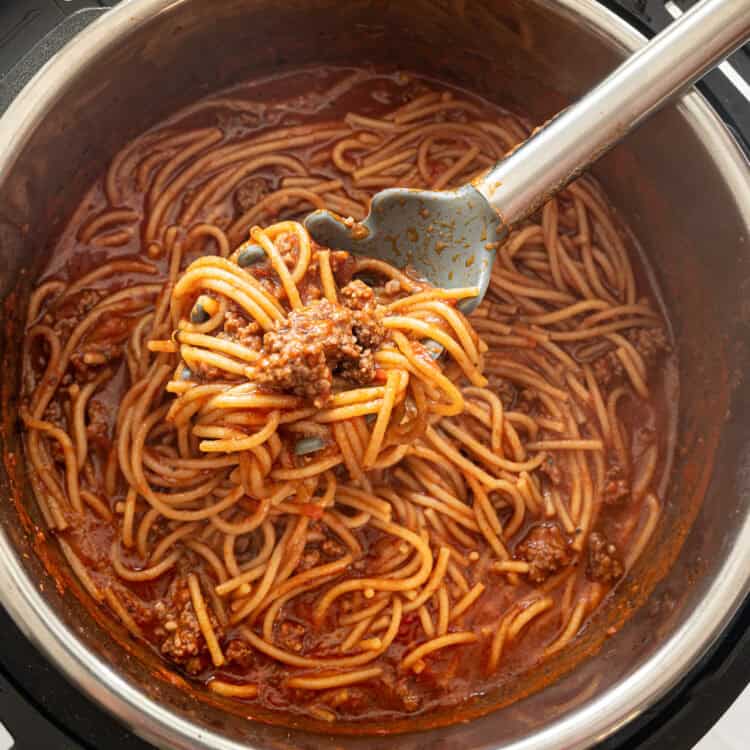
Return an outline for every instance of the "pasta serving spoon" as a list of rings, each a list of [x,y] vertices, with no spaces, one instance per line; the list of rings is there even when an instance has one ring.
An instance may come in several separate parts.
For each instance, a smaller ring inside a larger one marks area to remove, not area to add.
[[[382,260],[401,268],[409,266],[433,284],[441,288],[478,287],[478,296],[462,300],[460,308],[470,314],[481,302],[489,283],[496,249],[514,225],[530,215],[647,118],[735,50],[750,34],[750,0],[702,0],[627,60],[586,95],[545,124],[495,166],[474,181],[453,190],[435,191],[400,188],[385,189],[374,196],[366,220],[354,223],[326,210],[314,211],[304,221],[312,237],[323,245]]]

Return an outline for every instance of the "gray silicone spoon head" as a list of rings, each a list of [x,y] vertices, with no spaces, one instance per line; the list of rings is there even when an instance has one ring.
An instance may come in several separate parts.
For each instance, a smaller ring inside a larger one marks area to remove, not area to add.
[[[429,191],[395,188],[384,190],[373,196],[368,217],[362,223],[353,224],[323,209],[310,214],[305,221],[306,228],[317,242],[328,247],[347,250],[356,255],[378,258],[400,269],[408,267],[435,286],[444,288],[477,287],[479,292],[477,297],[462,300],[458,307],[465,313],[471,313],[483,298],[489,283],[496,248],[506,233],[495,211],[473,185],[465,185],[455,190],[445,191]]]
[[[537,130],[501,162],[471,184],[451,191],[427,191],[399,188],[385,190],[373,197],[369,217],[354,226],[325,211],[315,211],[304,223],[313,237],[322,245],[384,260],[400,268],[410,265],[431,284],[445,288],[478,287],[478,297],[464,300],[461,309],[468,313],[479,305],[488,286],[496,245],[506,237],[508,229],[532,213],[649,116],[742,44],[750,32],[750,0],[702,0],[638,51],[584,97]]]

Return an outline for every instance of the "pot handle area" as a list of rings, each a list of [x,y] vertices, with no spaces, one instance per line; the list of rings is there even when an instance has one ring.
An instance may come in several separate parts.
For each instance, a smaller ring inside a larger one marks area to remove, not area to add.
[[[116,0],[66,0],[60,3],[53,0],[24,0],[11,3],[0,13],[3,22],[0,31],[0,116],[11,102],[44,64],[80,31],[108,10],[109,6],[116,4]]]
[[[665,697],[610,738],[597,746],[597,750],[662,750],[666,748],[692,748],[710,731],[748,685],[750,670],[750,598],[748,598],[730,623],[708,652]],[[738,737],[741,747],[746,747]]]

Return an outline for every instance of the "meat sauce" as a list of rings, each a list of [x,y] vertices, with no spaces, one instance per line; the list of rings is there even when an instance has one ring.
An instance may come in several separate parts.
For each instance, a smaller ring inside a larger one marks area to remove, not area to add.
[[[607,451],[606,482],[591,537],[583,553],[573,552],[570,538],[558,521],[528,517],[512,542],[513,559],[529,564],[529,574],[514,584],[487,588],[480,603],[465,614],[462,628],[480,633],[497,628],[497,613],[508,610],[519,596],[545,583],[566,567],[576,565],[573,590],[591,582],[601,583],[605,596],[626,574],[627,553],[644,522],[643,503],[632,499],[648,451],[658,449],[658,466],[652,486],[664,498],[670,462],[677,403],[676,355],[671,350],[667,329],[660,327],[622,332],[647,363],[651,396],[645,401],[630,399],[620,414],[634,465],[624,468],[612,451]],[[329,395],[334,374],[366,386],[378,377],[369,350],[384,338],[379,307],[369,285],[353,278],[343,289],[339,306],[322,299],[316,286],[302,287],[309,306],[289,318],[289,326],[261,336],[230,309],[225,330],[242,343],[255,342],[264,350],[261,385],[306,396],[322,407]],[[544,648],[560,629],[558,620],[542,617],[504,656],[499,671],[486,675],[487,640],[436,652],[418,674],[406,674],[397,666],[419,635],[419,616],[414,612],[404,616],[394,642],[382,661],[385,670],[379,678],[343,689],[327,697],[326,707],[345,720],[376,722],[458,706],[470,698],[512,683],[542,660]],[[225,649],[226,664],[212,668],[185,582],[188,572],[207,568],[204,559],[185,555],[171,572],[150,583],[127,582],[124,606],[155,651],[191,681],[258,682],[263,687],[246,708],[258,703],[265,709],[309,716],[317,696],[285,685],[286,668],[250,647],[237,629],[222,624],[212,615],[212,624]],[[416,77],[370,72],[347,78],[346,71],[322,69],[245,85],[231,92],[233,97],[258,103],[247,110],[197,105],[164,124],[170,132],[219,124],[226,139],[246,138],[269,130],[340,119],[352,112],[372,119],[423,94],[429,84]],[[67,387],[93,380],[102,367],[113,368],[116,374],[88,405],[86,430],[93,451],[104,458],[110,450],[117,410],[128,383],[124,357],[126,343],[140,317],[115,315],[101,322],[74,356],[62,384]],[[117,246],[104,247],[81,241],[81,228],[108,205],[104,179],[91,189],[53,249],[42,280],[61,279],[69,283],[111,259],[147,257],[163,278],[169,261],[147,245],[141,230]],[[108,556],[119,529],[89,512],[66,533],[69,542],[100,585],[117,581]],[[326,656],[333,645],[312,621],[313,593],[300,595],[278,626],[277,644],[293,653]],[[212,219],[225,226],[254,207],[282,183],[274,170],[261,170],[224,198]],[[65,335],[103,295],[94,285],[75,294],[51,317],[42,311],[41,321]],[[491,383],[507,409],[538,415],[543,409],[534,395],[500,378]],[[611,349],[590,361],[597,383],[608,389],[627,383],[622,361]],[[337,559],[343,552],[341,543],[320,527],[321,543],[304,551],[297,571]],[[541,469],[547,488],[568,497],[575,489],[558,453],[550,453]],[[651,277],[624,227],[617,227],[629,248],[641,295],[657,300]],[[366,530],[359,539],[367,552],[352,565],[363,575],[379,560],[381,537]],[[146,197],[130,177],[116,186],[124,206],[143,207]],[[107,289],[154,282],[152,273],[128,273]],[[262,224],[301,212],[271,205],[256,222]],[[487,120],[504,112],[461,91]],[[293,154],[301,163],[320,163],[318,150],[301,146]],[[350,176],[323,164],[320,176],[342,181],[353,194]],[[47,351],[37,344],[30,359],[37,373],[43,370]],[[45,418],[59,421],[65,405],[53,399]],[[123,562],[136,567],[142,563],[134,552],[123,550]],[[550,593],[557,609],[566,593],[560,587]],[[206,247],[197,242],[187,255],[195,257]],[[591,408],[582,415],[581,422],[596,419]],[[239,547],[236,553],[249,556],[258,550]],[[335,270],[346,275],[344,255]],[[470,585],[475,574],[465,571]]]

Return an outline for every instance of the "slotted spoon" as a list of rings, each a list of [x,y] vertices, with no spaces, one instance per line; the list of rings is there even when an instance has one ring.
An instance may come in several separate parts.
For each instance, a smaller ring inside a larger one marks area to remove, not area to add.
[[[445,288],[478,286],[479,296],[461,302],[461,309],[468,314],[480,304],[488,286],[496,249],[514,225],[531,214],[660,107],[691,85],[750,37],[750,0],[702,0],[627,60],[594,89],[535,132],[512,153],[471,184],[452,190],[434,191],[399,188],[386,189],[373,196],[369,215],[362,223],[353,223],[325,210],[314,211],[304,222],[314,239],[326,246],[381,259],[401,268],[409,265],[434,285]]]

